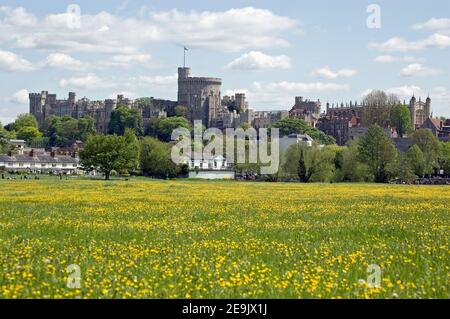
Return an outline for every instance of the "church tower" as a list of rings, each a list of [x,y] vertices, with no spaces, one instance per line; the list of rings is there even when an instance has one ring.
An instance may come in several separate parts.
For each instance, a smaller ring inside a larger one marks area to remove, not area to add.
[[[424,113],[425,120],[429,118],[431,118],[431,98],[428,96],[425,103],[424,111],[425,115]]]
[[[413,96],[410,101],[409,106],[410,113],[411,115],[411,123],[413,127],[413,129],[415,129],[416,117],[416,99],[414,95]]]

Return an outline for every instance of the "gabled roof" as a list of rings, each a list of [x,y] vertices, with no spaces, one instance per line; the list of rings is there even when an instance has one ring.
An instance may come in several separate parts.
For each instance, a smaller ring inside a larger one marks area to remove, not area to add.
[[[6,155],[0,155],[0,162],[6,162],[29,163],[52,163],[78,164],[79,160],[70,156],[57,156],[53,157],[49,155],[39,155],[32,157],[28,155],[14,155],[10,156]]]

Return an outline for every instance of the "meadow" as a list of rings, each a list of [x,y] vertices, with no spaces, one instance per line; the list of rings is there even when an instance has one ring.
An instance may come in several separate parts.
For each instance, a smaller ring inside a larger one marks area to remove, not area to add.
[[[0,180],[0,298],[449,298],[450,187],[347,184],[303,184],[132,180],[105,182],[101,181],[45,179],[41,180]],[[381,282],[379,288],[368,285],[368,265],[377,264],[381,270]],[[74,264],[79,266],[79,286],[70,286],[72,276],[66,267]]]

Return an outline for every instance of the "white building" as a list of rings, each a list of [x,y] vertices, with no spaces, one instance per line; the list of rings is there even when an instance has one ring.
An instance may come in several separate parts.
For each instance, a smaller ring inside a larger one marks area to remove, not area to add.
[[[74,174],[78,174],[82,172],[79,162],[80,159],[69,156],[60,156],[52,154],[35,154],[32,152],[26,155],[15,154],[5,155],[0,155],[0,169],[1,169],[7,172],[28,171],[31,173],[47,173],[51,172],[55,174],[61,173],[70,175]]]
[[[189,166],[189,178],[208,179],[235,179],[235,173],[232,167],[222,155],[217,156],[213,156],[209,158],[205,158],[201,156],[195,157],[193,159],[186,157],[184,163]]]
[[[279,145],[280,153],[284,153],[290,146],[295,144],[300,145],[304,145],[308,147],[312,147],[314,140],[307,134],[293,134],[286,136],[282,137],[279,141]]]

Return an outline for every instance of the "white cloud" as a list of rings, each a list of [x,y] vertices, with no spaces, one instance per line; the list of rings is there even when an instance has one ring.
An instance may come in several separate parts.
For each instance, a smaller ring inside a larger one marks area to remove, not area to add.
[[[8,7],[3,7],[2,12],[6,17],[0,24],[0,42],[12,42],[17,48],[39,49],[63,52],[87,52],[125,54],[135,54],[143,47],[150,43],[161,42],[169,42],[218,51],[237,52],[247,49],[278,47],[285,47],[290,44],[284,37],[286,33],[298,31],[299,22],[290,18],[277,15],[270,11],[251,7],[235,9],[224,11],[193,11],[185,12],[176,10],[153,12],[146,18],[125,18],[106,12],[102,12],[95,14],[82,14],[80,18],[80,29],[71,29],[69,22],[73,20],[73,15],[68,13],[50,14],[41,19],[30,16],[21,26],[17,25],[21,19],[12,18],[29,13],[21,9]]]
[[[413,25],[413,29],[420,30],[437,30],[450,29],[450,19],[448,18],[431,18],[431,19],[425,22]]]
[[[450,105],[450,90],[447,88],[442,86],[434,87],[430,89],[425,89],[419,86],[415,85],[403,85],[405,86],[395,87],[387,89],[387,92],[395,94],[401,99],[405,99],[408,104],[410,99],[414,94],[417,99],[422,98],[422,102],[426,99],[426,97],[430,96],[432,103],[431,102],[433,114],[437,116],[442,115],[450,117],[448,110],[448,105]]]
[[[205,48],[217,51],[236,52],[248,49],[259,48],[285,47],[289,45],[288,41],[281,36],[289,32],[293,32],[298,31],[299,22],[290,18],[277,15],[268,10],[249,7],[237,9],[231,9],[227,11],[217,12],[206,11],[202,12],[192,11],[188,12],[182,12],[175,9],[170,11],[162,12],[156,12],[151,14],[151,19],[158,27],[161,37],[177,43],[182,43],[188,46]]]
[[[104,88],[113,86],[113,84],[105,80],[92,73],[85,76],[68,78],[69,79],[60,79],[59,86],[63,88],[69,87],[70,88],[83,89],[90,90]]]
[[[71,70],[80,70],[83,68],[83,64],[80,60],[75,59],[69,55],[62,53],[52,53],[46,57],[44,64],[46,66],[54,68],[61,68]]]
[[[400,98],[404,99],[408,99],[412,97],[414,95],[419,95],[423,93],[421,88],[419,86],[413,85],[405,85],[403,86],[395,87],[387,89],[387,93],[396,95]]]
[[[97,62],[97,66],[112,67],[118,67],[128,69],[134,66],[145,67],[149,67],[156,66],[156,64],[152,63],[152,56],[149,54],[138,53],[134,54],[129,54],[115,55],[109,59]]]
[[[13,94],[12,96],[6,99],[6,101],[11,103],[18,104],[28,104],[29,100],[29,94],[28,90],[24,89],[22,89]]]
[[[344,85],[333,83],[314,82],[310,83],[306,82],[271,82],[267,83],[255,82],[247,89],[233,90],[227,90],[227,94],[237,93],[241,92],[246,93],[248,99],[251,105],[258,105],[258,107],[274,109],[289,109],[293,104],[295,96],[305,94],[318,95],[318,94],[330,92],[340,92],[349,90],[349,86],[345,84]]]
[[[140,85],[151,86],[155,85],[158,86],[174,86],[177,84],[178,76],[176,73],[175,75],[167,76],[141,76],[137,79]],[[134,82],[134,79],[131,79],[131,82]]]
[[[17,7],[13,8],[5,6],[0,6],[0,13],[4,13],[5,17],[3,22],[7,24],[19,27],[30,27],[35,26],[37,22],[37,18],[33,15],[27,12],[24,7]]]
[[[158,75],[152,76],[126,77],[114,78],[115,77],[102,78],[93,73],[90,73],[84,76],[60,79],[59,86],[63,88],[69,88],[90,90],[107,89],[113,89],[117,92],[131,92],[138,87],[165,88],[170,88],[171,91],[176,91],[176,86],[178,77],[176,74],[167,76]]]
[[[258,51],[253,51],[244,54],[228,64],[225,68],[229,69],[238,70],[250,70],[259,71],[279,69],[289,69],[292,67],[291,60],[288,56],[284,55],[274,56],[268,55]]]
[[[35,68],[32,63],[27,60],[20,57],[14,53],[12,52],[0,50],[0,70],[4,70],[13,72],[16,71],[31,71],[35,69]]]
[[[410,64],[404,68],[400,71],[400,75],[406,77],[411,77],[415,76],[418,77],[433,76],[438,74],[442,72],[441,71],[437,69],[431,68],[418,63],[413,63],[415,64]]]
[[[424,59],[419,59],[415,57],[411,56],[399,56],[385,55],[381,55],[374,58],[374,62],[385,63],[402,62],[411,63],[419,61],[421,61]]]
[[[445,48],[450,47],[450,36],[438,33],[436,33],[424,39],[416,41],[409,41],[405,39],[397,37],[389,39],[386,42],[380,43],[373,42],[369,44],[369,47],[383,52],[408,51],[418,51],[431,48]]]
[[[332,92],[348,92],[350,88],[347,84],[343,84],[316,82],[288,82],[271,82],[265,83],[259,82],[255,82],[247,88],[233,89],[226,89],[224,95],[233,95],[236,93],[245,93],[249,102],[251,108],[261,110],[277,110],[275,109],[285,110],[290,109],[294,103],[294,97],[300,95],[305,95],[318,96],[325,93]]]
[[[258,82],[254,82],[253,87],[260,91],[276,91],[278,90],[288,92],[296,92],[313,93],[317,93],[331,91],[337,91],[348,90],[348,85],[344,85],[333,83],[311,82],[313,83],[293,82],[288,82],[284,81],[282,82],[262,83]]]
[[[357,71],[353,69],[347,69],[333,70],[327,66],[326,67],[313,70],[312,75],[318,77],[320,77],[328,79],[336,79],[340,77],[348,78],[353,76],[357,74]]]

